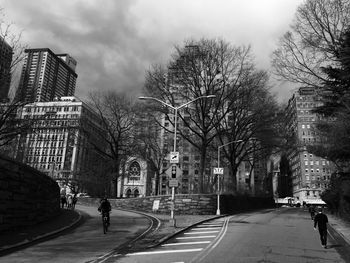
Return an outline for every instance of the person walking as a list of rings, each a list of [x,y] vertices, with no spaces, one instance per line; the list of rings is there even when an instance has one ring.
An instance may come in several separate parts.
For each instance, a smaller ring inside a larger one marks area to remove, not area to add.
[[[61,208],[63,208],[67,205],[67,201],[66,196],[67,195],[63,194],[61,196]]]
[[[316,212],[315,209],[314,205],[312,205],[309,207],[310,217],[311,215],[311,220],[314,220],[315,212]]]
[[[75,206],[77,202],[77,194],[74,194],[73,199],[73,209],[75,209]]]
[[[319,233],[322,246],[325,248],[327,248],[327,229],[328,217],[323,213],[323,209],[321,208],[319,208],[317,213],[314,218],[314,229],[316,230],[317,225],[318,227]]]

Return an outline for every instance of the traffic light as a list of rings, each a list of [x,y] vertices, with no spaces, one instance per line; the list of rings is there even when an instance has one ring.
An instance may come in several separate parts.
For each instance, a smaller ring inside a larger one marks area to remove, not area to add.
[[[172,166],[171,174],[171,178],[176,178],[176,174],[177,166],[175,165]]]

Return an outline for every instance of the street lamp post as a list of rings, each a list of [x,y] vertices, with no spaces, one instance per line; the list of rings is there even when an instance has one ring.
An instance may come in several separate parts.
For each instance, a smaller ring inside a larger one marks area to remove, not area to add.
[[[216,215],[220,215],[220,183],[220,176],[221,175],[217,174],[218,177],[217,182],[217,208]],[[220,150],[221,148],[233,143],[241,142],[244,140],[235,140],[237,141],[232,141],[222,145],[218,146],[218,165],[217,167],[219,171],[220,165]]]
[[[176,152],[176,146],[177,126],[177,116],[178,110],[190,104],[199,99],[206,98],[214,98],[217,96],[213,95],[209,95],[205,96],[200,96],[184,104],[177,107],[176,107],[161,100],[157,98],[151,97],[144,97],[142,96],[138,98],[141,100],[153,100],[158,102],[174,110],[174,139],[173,152]],[[172,199],[171,215],[171,219],[173,223],[173,226],[176,226],[176,222],[174,217],[175,203],[175,188],[176,187],[172,186],[172,196],[171,201]]]

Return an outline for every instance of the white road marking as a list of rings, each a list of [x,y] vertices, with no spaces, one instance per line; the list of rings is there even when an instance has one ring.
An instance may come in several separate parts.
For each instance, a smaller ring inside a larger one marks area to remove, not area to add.
[[[174,243],[170,243],[162,245],[163,246],[173,246],[184,245],[188,245],[203,244],[207,244],[211,242],[212,241],[198,241],[196,242],[186,242]]]
[[[213,238],[217,236],[194,236],[192,237],[179,237],[175,239],[193,239],[208,238]]]
[[[199,225],[201,226],[197,226],[200,227],[222,227],[222,225]]]
[[[201,230],[216,229],[220,228],[218,227],[200,227],[196,228],[190,229],[196,231]]]
[[[191,260],[190,262],[199,262],[207,256],[221,241],[225,235],[227,231],[228,227],[228,224],[230,220],[233,216],[229,216],[231,217],[225,219],[224,227],[221,230],[219,235],[217,235],[213,242],[201,253],[200,253]]]
[[[222,220],[224,221],[220,220],[222,221],[209,222],[205,222],[201,224],[208,224],[219,223],[223,223],[226,221]]]
[[[202,232],[196,231],[194,232],[183,233],[186,235],[191,235],[202,234],[217,233],[220,231],[204,231]]]
[[[157,251],[143,252],[139,252],[127,254],[127,256],[140,255],[145,255],[158,254],[175,253],[182,253],[193,252],[197,252],[202,250],[202,248],[199,248],[195,249],[191,249],[173,250],[169,250]]]

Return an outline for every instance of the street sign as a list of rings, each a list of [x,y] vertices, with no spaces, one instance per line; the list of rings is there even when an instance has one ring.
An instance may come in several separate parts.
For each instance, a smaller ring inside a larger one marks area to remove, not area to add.
[[[160,202],[160,200],[155,200],[154,199],[153,204],[152,210],[153,212],[158,211]]]
[[[214,174],[221,175],[223,175],[224,171],[224,168],[216,167],[218,168],[214,168]]]
[[[170,179],[169,182],[169,187],[178,187],[178,180],[176,179]]]
[[[179,163],[179,152],[170,152],[170,163]]]

